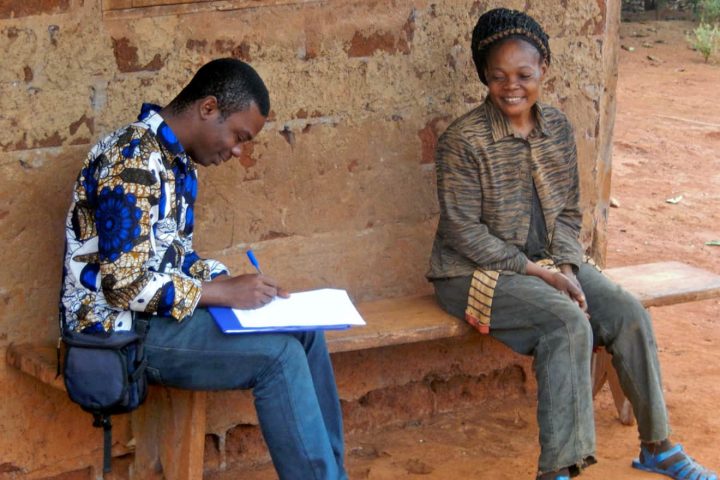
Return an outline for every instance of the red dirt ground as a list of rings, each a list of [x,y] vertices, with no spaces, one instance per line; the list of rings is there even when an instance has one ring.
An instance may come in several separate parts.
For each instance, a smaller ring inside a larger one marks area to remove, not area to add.
[[[624,23],[621,28],[622,45],[635,48],[633,52],[621,48],[617,114],[613,155],[612,195],[620,205],[610,210],[608,267],[664,260],[678,260],[720,272],[720,247],[706,246],[705,241],[720,240],[720,115],[717,94],[720,83],[720,60],[704,64],[700,54],[688,49],[684,31],[692,28],[691,22]],[[405,478],[422,478],[430,480],[534,478],[538,451],[534,399],[522,399],[501,405],[483,404],[476,409],[437,417],[419,425],[375,434],[349,435],[347,463],[351,479],[387,480]],[[680,441],[693,456],[710,467],[720,470],[720,455],[716,447],[720,431],[720,416],[716,407],[720,396],[720,301],[715,300],[652,309],[659,345],[674,441]],[[637,455],[637,432],[618,423],[607,386],[595,400],[599,462],[580,477],[589,480],[667,478],[630,469],[630,460]],[[242,471],[242,479],[251,480],[276,478],[270,466],[254,471]],[[671,204],[665,200],[683,195],[679,203]],[[231,478],[228,471],[216,478]]]

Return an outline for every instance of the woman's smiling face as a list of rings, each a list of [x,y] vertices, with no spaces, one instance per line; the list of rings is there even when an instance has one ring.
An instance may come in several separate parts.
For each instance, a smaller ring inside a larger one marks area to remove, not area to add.
[[[537,49],[531,44],[521,39],[511,38],[492,48],[487,57],[485,75],[489,91],[489,96],[494,105],[505,115],[516,128],[527,126],[528,122],[532,122],[532,108],[539,98],[541,83],[548,67]]]

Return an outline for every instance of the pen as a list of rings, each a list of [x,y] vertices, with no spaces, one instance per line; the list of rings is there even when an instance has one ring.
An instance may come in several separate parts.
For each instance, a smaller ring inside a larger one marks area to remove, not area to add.
[[[248,249],[246,253],[248,257],[250,262],[254,267],[256,269],[258,273],[262,274],[259,264],[252,250]]]

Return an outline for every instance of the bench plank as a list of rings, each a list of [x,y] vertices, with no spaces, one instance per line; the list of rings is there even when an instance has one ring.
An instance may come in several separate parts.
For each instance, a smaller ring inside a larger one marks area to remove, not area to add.
[[[65,386],[62,377],[57,377],[57,369],[56,348],[53,346],[33,344],[13,344],[8,345],[6,356],[7,364],[37,379],[43,383],[51,386],[60,390],[65,390]]]
[[[368,326],[339,331],[327,332],[328,347],[331,352],[340,352],[455,337],[473,331],[472,327],[442,311],[433,295],[417,297],[408,297],[360,303],[357,307]],[[607,269],[603,271],[608,277],[636,296],[645,307],[668,305],[720,297],[720,276],[712,272],[678,262],[670,261]]]
[[[374,301],[358,304],[357,308],[367,325],[362,327],[326,332],[329,352],[342,352],[454,337],[464,335],[473,330],[468,324],[457,319],[443,311],[438,305],[433,295],[427,295]]]
[[[606,269],[604,273],[610,278],[635,295],[645,307],[669,305],[720,297],[720,275],[706,270],[678,262],[672,261]]]
[[[390,299],[361,303],[357,307],[367,324],[363,327],[327,332],[328,349],[332,352],[343,352],[462,336],[472,331],[472,327],[441,310],[432,294]],[[720,297],[720,276],[712,272],[678,262],[659,262],[633,266],[604,269],[605,274],[638,297],[645,307],[667,305]],[[51,346],[24,344],[11,344],[7,351],[7,364],[38,379],[42,382],[60,389],[64,389],[62,378],[55,378],[56,371],[55,348]]]

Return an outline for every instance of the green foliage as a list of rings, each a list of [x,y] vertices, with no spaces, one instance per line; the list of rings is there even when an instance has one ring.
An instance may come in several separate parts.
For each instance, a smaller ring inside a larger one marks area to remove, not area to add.
[[[720,21],[720,0],[699,0],[699,14],[701,22],[711,24],[717,25]]]
[[[717,49],[720,42],[720,28],[717,24],[712,26],[706,23],[702,23],[692,31],[692,35],[687,36],[688,41],[692,47],[703,55],[705,62],[708,62],[709,58]]]

